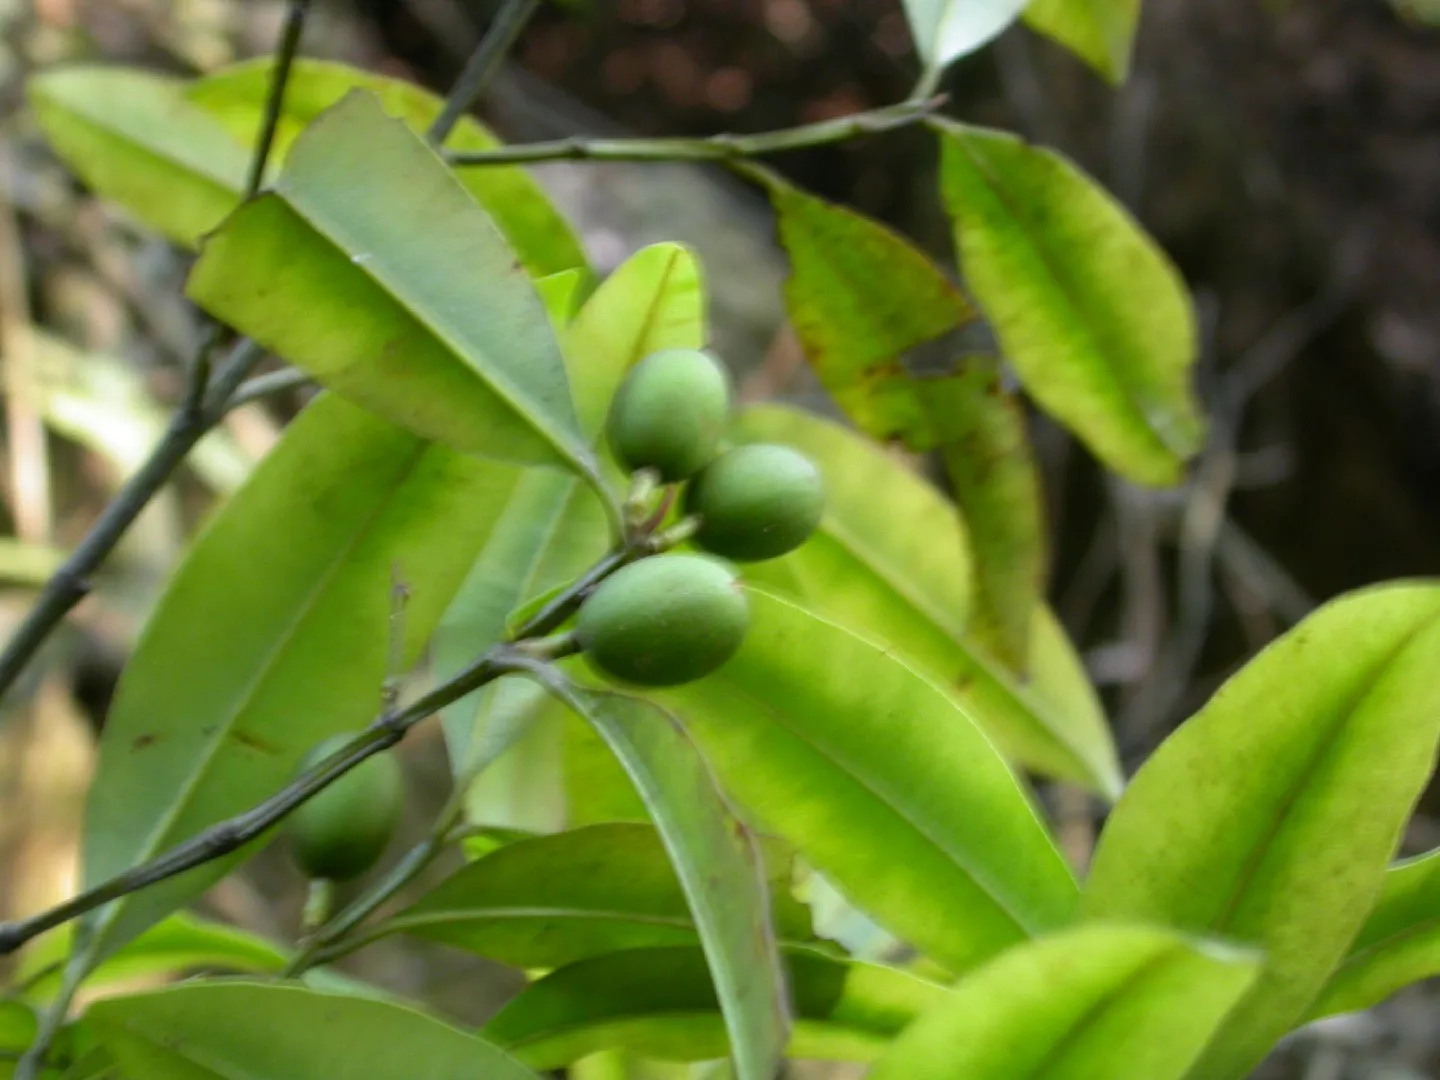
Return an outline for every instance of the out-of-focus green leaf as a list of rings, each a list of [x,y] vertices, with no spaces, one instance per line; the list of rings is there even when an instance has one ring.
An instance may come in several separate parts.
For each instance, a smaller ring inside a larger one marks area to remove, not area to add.
[[[485,1034],[536,1069],[559,1068],[600,1049],[620,1049],[642,1057],[681,1061],[702,1061],[725,1055],[725,1032],[702,954],[698,948],[671,947],[639,949],[594,957],[548,974],[512,1000],[484,1029]],[[947,988],[888,967],[834,958],[807,949],[787,947],[781,952],[794,1002],[795,1019],[788,1054],[796,1059],[872,1061],[905,1025],[949,996]]]
[[[83,868],[87,887],[117,874],[270,795],[289,780],[302,757],[322,738],[367,724],[377,710],[389,664],[391,574],[397,569],[410,594],[403,623],[405,664],[413,663],[513,489],[516,470],[431,445],[333,395],[321,395],[287,429],[286,434],[194,543],[149,620],[122,678],[101,739],[99,766],[86,811]],[[91,916],[97,958],[107,954],[226,874],[245,853],[237,853],[112,904]]]
[[[38,1018],[33,1010],[23,1002],[11,999],[0,999],[0,1069],[5,1069],[4,1055],[19,1055],[31,1044],[38,1029]]]
[[[684,891],[653,825],[613,823],[584,827],[554,835],[514,841],[469,864],[383,925],[385,933],[404,932],[455,946],[520,968],[557,967],[596,954],[642,947],[675,944],[698,945],[697,929]],[[811,937],[806,909],[788,895],[789,857],[782,846],[772,842],[762,846],[777,932],[786,940],[802,943]]]
[[[783,405],[750,406],[739,415],[731,435],[739,442],[785,442],[808,454],[822,470],[827,492],[826,512],[818,533],[789,556],[743,567],[746,579],[794,596],[815,612],[885,643],[934,678],[1014,760],[1039,771],[1077,781],[1113,799],[1123,786],[1117,758],[1101,706],[1065,633],[1047,608],[1038,608],[1033,618],[1027,680],[1023,685],[965,635],[969,599],[968,538],[962,521],[938,490],[875,445],[838,424]]]
[[[1165,255],[1120,204],[1059,154],[1031,146],[1010,133],[934,120],[942,145],[941,188],[952,219],[965,280],[995,329],[1005,359],[1013,364],[1029,393],[1051,414],[1072,429],[1109,468],[1137,482],[1153,485],[1175,484],[1184,463],[1202,444],[1204,428],[1189,382],[1197,350],[1195,319],[1181,277]]]
[[[106,999],[90,1006],[85,1022],[128,1075],[154,1080],[236,1080],[241,1077],[275,1080],[364,1077],[368,1080],[476,1080],[538,1080],[535,1074],[488,1041],[417,1010],[354,996],[324,992],[291,984],[220,980],[187,983],[157,991]]]
[[[500,233],[429,147],[367,92],[354,91],[309,126],[292,148],[274,190],[236,210],[208,240],[187,284],[190,297],[221,319],[307,371],[325,386],[419,435],[464,451],[521,463],[562,464],[593,478],[598,467],[578,428],[558,341],[535,289]]]
[[[1022,16],[1029,27],[1059,43],[1079,57],[1111,83],[1117,85],[1124,82],[1129,73],[1133,43],[1141,9],[1140,0],[1030,0]]]
[[[1440,685],[1434,677],[1435,657],[1440,654],[1440,586],[1424,583],[1400,583],[1358,591],[1327,604],[1264,650],[1226,684],[1204,708],[1172,734],[1138,773],[1106,824],[1094,859],[1082,909],[1089,917],[1168,925],[1187,933],[1229,939],[1264,950],[1266,962],[1261,978],[1207,1048],[1195,1075],[1215,1078],[1243,1076],[1307,1012],[1371,912],[1402,829],[1430,774],[1440,733]]]
[[[1341,966],[1329,977],[1322,994],[1309,1011],[1308,1019],[1370,1008],[1406,985],[1440,974],[1440,852],[1434,851],[1396,863],[1387,870],[1380,898],[1361,929]]]
[[[900,359],[907,351],[939,337],[974,318],[973,310],[952,282],[925,255],[904,238],[876,222],[775,179],[768,180],[769,195],[778,217],[779,236],[792,265],[785,287],[786,308],[811,365],[823,386],[858,427],[877,439],[905,438],[911,445],[928,443],[929,418]]]
[[[679,714],[719,771],[723,784],[766,829],[787,841],[857,906],[924,953],[957,971],[1073,918],[1077,890],[1074,879],[1020,782],[965,708],[883,645],[868,640],[756,586],[747,585],[753,623],[738,654],[719,671],[699,682],[655,695]]]
[[[485,209],[533,276],[546,276],[578,267],[589,277],[586,256],[573,231],[529,173],[514,165],[458,170],[457,179]],[[400,119],[418,133],[423,133],[442,108],[442,100],[415,84],[334,62],[299,57],[291,68],[271,159],[273,176],[303,129],[352,90],[364,89],[378,97],[389,114]],[[214,117],[241,147],[255,145],[271,80],[273,60],[268,56],[213,71],[185,88],[185,97]],[[485,127],[469,116],[461,118],[447,140],[447,148],[459,151],[488,150],[501,144]]]
[[[873,1080],[1164,1080],[1181,1080],[1209,1036],[1254,982],[1260,965],[1258,956],[1185,939],[1153,928],[1099,926],[1074,929],[1014,949],[964,978],[950,994],[904,1031],[869,1075]]]
[[[609,692],[588,690],[572,684],[554,687],[557,693],[593,726],[628,773],[656,826],[687,899],[720,1004],[738,1080],[774,1080],[788,1041],[791,1021],[786,987],[777,950],[770,889],[760,850],[749,830],[737,820],[699,748],[676,719],[647,701]]]
[[[571,827],[613,821],[647,822],[648,814],[642,801],[620,765],[595,730],[562,706],[564,731],[563,774],[566,804],[566,820]]]
[[[288,953],[273,943],[241,929],[204,919],[184,911],[173,913],[122,946],[86,978],[85,987],[90,990],[137,976],[180,972],[202,968],[254,973],[279,973],[288,961]],[[30,980],[24,995],[28,1001],[48,1001],[61,986],[63,964],[74,938],[69,923],[35,941],[24,951],[16,981]]]
[[[922,382],[919,390],[932,420],[939,449],[968,530],[976,580],[976,602],[968,633],[1024,678],[1032,637],[1032,617],[1044,594],[1045,538],[1043,499],[1037,466],[1030,447],[1023,406],[1002,387],[998,365],[987,357],[970,356],[956,376]]]
[[[60,157],[98,194],[121,205],[141,223],[176,242],[192,247],[235,206],[245,179],[250,151],[234,140],[214,118],[184,99],[185,83],[149,72],[104,66],[78,65],[58,68],[33,77],[28,84],[28,96],[42,130]]]
[[[928,71],[940,72],[956,60],[977,50],[995,38],[1018,18],[1025,6],[1025,0],[906,0],[904,5],[918,54]]]

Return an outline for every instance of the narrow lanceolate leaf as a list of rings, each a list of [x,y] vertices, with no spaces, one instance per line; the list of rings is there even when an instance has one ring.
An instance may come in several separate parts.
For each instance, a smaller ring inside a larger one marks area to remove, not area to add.
[[[87,886],[107,879],[271,795],[289,780],[302,756],[323,737],[362,726],[375,716],[389,665],[388,634],[392,575],[397,569],[410,594],[404,621],[404,661],[414,662],[514,485],[515,470],[430,444],[329,394],[308,407],[192,547],[149,620],[121,681],[101,739],[99,767],[87,805],[83,866]],[[97,950],[102,956],[199,893],[235,866],[237,854],[131,896],[99,912]]]
[[[976,573],[976,599],[969,634],[987,647],[1013,670],[1026,677],[1034,611],[1044,596],[1046,534],[1039,474],[1030,445],[1023,407],[1002,385],[998,364],[986,356],[969,356],[956,376],[922,382],[920,391],[935,428],[936,440],[956,499],[967,526]]]
[[[954,507],[937,489],[872,443],[844,427],[797,409],[767,405],[747,408],[737,418],[731,434],[741,442],[781,441],[798,447],[818,464],[825,481],[828,504],[819,531],[805,545],[781,559],[744,566],[745,578],[795,597],[817,613],[887,644],[946,689],[1010,758],[1034,770],[1080,782],[1113,799],[1122,785],[1118,762],[1103,712],[1077,655],[1052,614],[1041,605],[1032,616],[1027,682],[1021,684],[967,635],[970,588],[967,532]]]
[[[792,265],[785,287],[786,308],[811,364],[823,386],[858,427],[878,439],[903,438],[913,445],[924,440],[929,420],[900,361],[907,351],[942,336],[973,318],[973,311],[957,289],[922,251],[889,229],[854,212],[808,194],[777,179],[769,182],[769,194],[778,217],[779,236]]]
[[[209,115],[184,99],[184,82],[149,72],[97,66],[70,66],[46,72],[28,81],[27,94],[43,133],[62,160],[96,193],[121,205],[142,224],[183,245],[193,246],[235,206],[245,181],[250,152]]]
[[[532,276],[552,275],[576,267],[589,277],[585,254],[572,229],[527,171],[513,165],[460,170],[456,177],[495,222]],[[405,122],[413,131],[423,134],[444,105],[441,99],[415,84],[334,62],[300,58],[291,67],[271,160],[273,175],[304,128],[353,89],[365,89],[379,98],[388,113]],[[268,56],[219,69],[184,87],[184,96],[216,119],[241,147],[253,146],[259,134],[274,61]],[[486,150],[500,143],[481,123],[463,116],[446,141],[447,148],[459,151]]]
[[[93,991],[109,984],[142,976],[162,975],[204,969],[252,973],[278,973],[285,967],[289,954],[273,943],[241,929],[204,919],[184,911],[172,914],[121,947],[86,978],[86,989]],[[26,1000],[47,1001],[62,985],[63,964],[74,937],[68,925],[42,937],[26,949],[16,980],[27,982]]]
[[[941,689],[878,642],[870,641],[755,586],[748,587],[752,624],[740,652],[718,672],[697,684],[658,695],[684,719],[731,792],[766,829],[787,841],[854,903],[891,931],[952,970],[962,970],[1017,942],[1068,922],[1075,908],[1076,884],[1018,779],[969,714]]]
[[[1405,583],[1363,590],[1327,604],[1260,654],[1164,743],[1138,774],[1106,824],[1087,885],[1084,910],[1091,918],[1137,920],[1256,946],[1267,956],[1263,975],[1206,1051],[1194,1075],[1209,1078],[1243,1077],[1290,1028],[1300,1022],[1349,948],[1375,904],[1402,828],[1430,774],[1440,731],[1440,686],[1434,678],[1435,655],[1440,654],[1440,586]]]
[[[85,1015],[86,1026],[119,1063],[125,1075],[157,1080],[233,1080],[243,1077],[285,1080],[362,1077],[368,1080],[475,1080],[538,1080],[534,1073],[489,1041],[422,1012],[381,1001],[284,984],[219,980],[194,982],[157,991],[107,999],[90,1006]]]
[[[783,972],[779,961],[765,869],[753,836],[734,816],[705,758],[675,718],[648,702],[622,695],[568,685],[557,688],[557,694],[589,721],[627,771],[658,830],[690,906],[724,1018],[738,1080],[774,1080],[789,1036],[790,1014]]]
[[[483,1033],[535,1069],[562,1068],[590,1054],[611,1048],[661,1060],[700,1061],[724,1057],[726,1049],[724,1026],[702,953],[697,947],[644,948],[598,956],[552,972],[523,991],[489,1022]],[[909,1022],[950,996],[946,987],[891,968],[832,957],[809,949],[786,947],[781,952],[794,1002],[794,1024],[787,1055],[795,1059],[866,1062],[874,1059]]]
[[[520,968],[550,968],[609,951],[673,944],[699,945],[696,922],[659,834],[653,826],[635,823],[608,823],[510,843],[459,870],[431,892],[384,924],[385,933],[403,932],[453,945]],[[806,909],[788,895],[789,858],[783,847],[772,841],[762,846],[777,933],[787,941],[802,942],[811,937]]]
[[[597,466],[578,429],[559,345],[538,294],[500,233],[429,147],[367,92],[355,91],[316,120],[295,143],[273,191],[239,208],[208,240],[187,286],[190,297],[213,314],[272,349],[338,393],[418,434],[461,450],[518,462],[564,464],[592,476]]]
[[[1064,46],[1083,60],[1112,84],[1124,83],[1129,71],[1133,44],[1141,9],[1140,0],[1033,0],[1024,8],[1023,19],[1029,27]]]
[[[905,1030],[868,1076],[873,1080],[1162,1080],[1181,1080],[1217,1024],[1232,1010],[1258,975],[1259,956],[1191,941],[1155,928],[1109,926],[1073,929],[1015,949],[964,978],[951,993]]]
[[[1017,19],[1025,6],[1025,0],[905,0],[905,8],[919,56],[928,70],[940,72],[955,60],[977,50],[992,40]]]
[[[1387,870],[1379,901],[1361,929],[1343,963],[1329,978],[1322,994],[1309,1011],[1308,1019],[1369,1008],[1407,985],[1440,974],[1440,852],[1432,852],[1396,863]]]
[[[1183,462],[1201,446],[1204,428],[1189,384],[1197,347],[1194,315],[1179,274],[1155,243],[1114,199],[1059,154],[1031,146],[1009,133],[935,120],[942,144],[942,186],[967,284],[994,327],[1005,359],[1014,365],[1028,392],[1050,413],[1069,427],[1109,468],[1137,482],[1162,486],[1177,482]]]

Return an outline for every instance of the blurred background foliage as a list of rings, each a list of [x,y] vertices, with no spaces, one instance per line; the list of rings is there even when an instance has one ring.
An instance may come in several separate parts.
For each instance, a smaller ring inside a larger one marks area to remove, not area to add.
[[[1246,658],[1325,597],[1383,579],[1440,573],[1440,12],[1427,0],[1150,0],[1142,21],[1130,81],[1117,90],[1020,25],[954,69],[944,84],[953,116],[1014,130],[1069,154],[1132,208],[1178,262],[1196,297],[1203,337],[1198,383],[1214,427],[1184,487],[1149,492],[1109,477],[1056,425],[1032,418],[1047,494],[1051,597],[1104,695],[1129,770]],[[285,6],[276,0],[0,0],[0,354],[5,456],[0,463],[0,633],[8,633],[48,571],[148,450],[177,396],[201,329],[179,291],[188,261],[87,195],[46,152],[23,105],[25,73],[72,59],[99,59],[194,74],[270,50]],[[685,135],[760,131],[839,116],[903,99],[916,68],[900,0],[564,0],[541,10],[488,99],[485,118],[511,142],[588,135]],[[80,803],[112,684],[164,576],[207,509],[243,480],[302,398],[240,408],[211,436],[102,572],[93,593],[7,701],[0,725],[0,918],[31,912],[70,892]],[[698,249],[708,274],[717,347],[742,376],[744,392],[830,411],[784,322],[780,291],[785,272],[765,197],[716,167],[552,162],[534,170],[578,228],[602,273],[648,242],[679,239]],[[488,24],[493,0],[320,0],[303,49],[445,89]],[[951,265],[949,230],[935,195],[935,141],[918,129],[772,158],[789,180],[896,226]],[[1421,986],[1370,1014],[1329,1022],[1292,1038],[1263,1075],[1323,1080],[1440,1076],[1440,999]],[[353,958],[352,969],[479,1021],[515,986],[513,974],[434,947],[390,941]],[[283,862],[268,854],[206,897],[206,910],[280,938],[294,934],[301,888]],[[428,727],[403,747],[415,780],[412,835],[445,795],[440,742]],[[1051,792],[1071,851],[1085,858],[1096,808],[1064,790]],[[1422,812],[1406,850],[1440,843],[1440,824]]]

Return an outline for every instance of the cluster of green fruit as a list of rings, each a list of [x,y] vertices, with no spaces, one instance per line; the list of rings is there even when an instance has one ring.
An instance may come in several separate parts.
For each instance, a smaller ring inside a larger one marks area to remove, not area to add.
[[[694,543],[707,554],[659,554],[638,559],[606,578],[581,605],[574,632],[590,663],[607,677],[630,684],[666,687],[696,680],[718,669],[738,651],[749,625],[749,607],[733,569],[721,559],[745,562],[775,558],[800,546],[818,527],[825,501],[819,472],[807,458],[788,447],[766,443],[721,449],[733,402],[729,374],[707,351],[671,349],[649,355],[629,372],[611,404],[607,433],[614,456],[632,474],[647,469],[664,484],[685,483],[682,512],[695,522]],[[403,777],[394,754],[385,751],[366,760],[296,810],[287,821],[292,857],[310,879],[346,882],[373,867],[393,837],[403,806]],[[352,735],[339,735],[316,746],[300,766],[304,772],[347,744]]]
[[[741,562],[766,560],[788,553],[808,539],[820,522],[825,499],[821,477],[814,464],[792,448],[771,444],[751,444],[721,450],[732,407],[731,380],[724,366],[704,350],[670,349],[648,355],[628,373],[612,402],[606,430],[617,461],[631,473],[648,470],[663,483],[685,483],[681,510],[695,521],[694,544],[710,555],[670,554],[648,557],[624,567],[601,583],[580,609],[575,632],[592,667],[620,682],[648,686],[671,686],[699,679],[719,668],[739,649],[749,625],[749,607],[733,570],[714,556]]]

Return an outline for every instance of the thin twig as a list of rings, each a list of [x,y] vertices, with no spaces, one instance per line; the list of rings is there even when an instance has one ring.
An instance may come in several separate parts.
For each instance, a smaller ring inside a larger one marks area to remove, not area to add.
[[[460,673],[403,709],[381,715],[362,733],[272,796],[246,812],[214,825],[151,860],[130,869],[50,909],[22,920],[0,924],[0,956],[12,953],[34,937],[111,902],[233,853],[265,834],[291,812],[370,757],[394,747],[412,727],[439,710],[516,667],[509,660],[514,646],[495,647]]]
[[[260,190],[283,109],[283,102],[291,70],[298,50],[311,0],[290,0],[282,28],[266,102],[261,131],[254,150],[246,183],[244,199],[253,198]]]
[[[227,413],[253,402],[291,390],[316,384],[313,376],[299,368],[287,367],[255,376],[245,381],[226,402]]]
[[[754,135],[723,134],[699,138],[601,139],[579,137],[447,154],[447,160],[456,167],[470,167],[565,160],[577,161],[684,162],[723,161],[760,156],[836,143],[909,126],[934,113],[947,100],[943,95],[921,101],[909,101],[848,116]]]
[[[162,439],[146,462],[107,506],[93,527],[47,583],[33,606],[0,655],[0,695],[10,688],[33,655],[74,606],[90,592],[90,575],[109,555],[121,538],[195,445],[219,419],[213,401],[229,395],[218,393],[227,386],[230,393],[266,351],[251,340],[239,342],[215,377],[210,398],[198,408],[182,407],[176,411]]]
[[[437,145],[443,144],[458,121],[471,107],[483,92],[504,58],[538,7],[540,0],[506,0],[486,34],[470,58],[448,97],[444,107],[429,129],[427,137]]]

